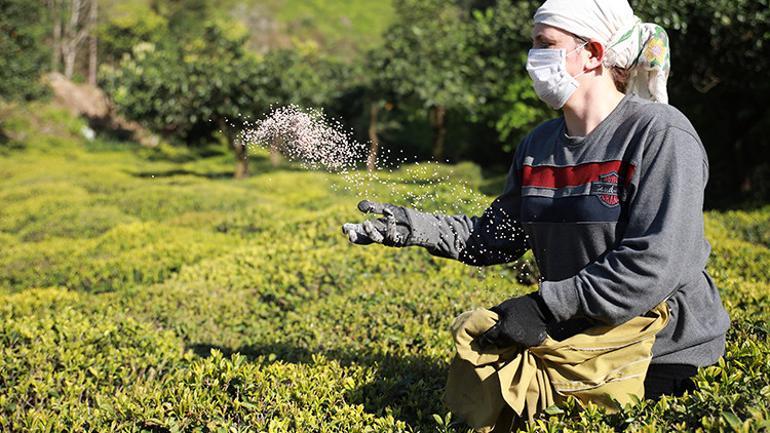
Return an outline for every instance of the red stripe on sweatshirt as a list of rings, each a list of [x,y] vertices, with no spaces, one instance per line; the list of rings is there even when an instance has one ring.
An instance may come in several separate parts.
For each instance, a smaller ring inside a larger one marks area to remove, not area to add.
[[[600,176],[605,175],[614,171],[623,179],[626,186],[631,182],[635,166],[619,160],[609,160],[611,161],[585,163],[573,166],[567,166],[561,167],[544,165],[536,166],[524,165],[522,169],[522,187],[531,187],[560,188],[571,186],[577,186],[600,180]]]

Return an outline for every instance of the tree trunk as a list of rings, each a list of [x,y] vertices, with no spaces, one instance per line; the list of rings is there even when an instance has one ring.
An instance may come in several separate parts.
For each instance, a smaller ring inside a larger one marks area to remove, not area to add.
[[[97,9],[98,5],[98,0],[91,0],[89,16],[89,62],[88,83],[93,86],[96,86],[97,82],[97,70],[98,64],[97,51],[98,45],[96,29],[97,27],[98,13]]]
[[[49,0],[49,5],[51,17],[53,21],[53,33],[51,65],[51,72],[58,72],[61,61],[61,49],[62,27],[61,19],[62,19],[60,0]]]
[[[74,75],[78,52],[81,44],[89,36],[92,29],[88,22],[82,23],[82,13],[84,9],[84,5],[89,6],[98,0],[87,0],[93,3],[86,3],[82,0],[71,0],[69,13],[70,15],[64,27],[63,36],[60,46],[64,65],[64,73],[67,78],[71,80]],[[64,10],[63,6],[60,10]]]
[[[71,4],[70,17],[65,30],[65,40],[62,45],[64,61],[64,74],[69,79],[73,78],[75,61],[77,56],[77,50],[79,43],[77,32],[80,19],[81,0],[71,0]]]
[[[235,142],[231,144],[234,151],[236,158],[236,165],[234,175],[234,179],[242,179],[248,177],[248,161],[247,157],[246,146],[241,143]]]
[[[76,50],[71,50],[67,49],[69,50],[65,50],[64,57],[64,74],[67,79],[72,79],[74,72],[74,65],[77,53]]]
[[[242,179],[248,177],[248,169],[247,148],[245,144],[238,140],[230,127],[229,127],[224,119],[220,119],[218,122],[221,130],[225,136],[230,147],[233,151],[235,156],[235,162],[234,179]]]
[[[446,133],[445,117],[446,115],[446,108],[441,105],[436,105],[431,107],[429,115],[431,125],[434,131],[433,140],[433,156],[438,162],[443,158]]]
[[[273,167],[277,167],[281,161],[281,155],[279,150],[278,137],[273,137],[270,144],[270,160]]]
[[[377,134],[378,126],[378,114],[380,110],[380,101],[371,102],[370,111],[370,122],[368,132],[370,143],[370,148],[367,160],[367,169],[371,172],[376,169],[376,164],[379,147],[379,143]]]

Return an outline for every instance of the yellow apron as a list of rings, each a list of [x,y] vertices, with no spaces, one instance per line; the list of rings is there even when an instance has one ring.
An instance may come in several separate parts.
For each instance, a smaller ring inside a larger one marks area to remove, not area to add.
[[[450,365],[446,389],[442,397],[450,410],[478,432],[508,432],[524,419],[531,421],[545,409],[571,395],[585,403],[589,401],[612,410],[618,409],[613,399],[622,405],[632,401],[633,395],[642,400],[644,393],[644,381],[651,357],[656,334],[665,327],[669,319],[668,304],[664,301],[649,312],[616,326],[595,326],[561,341],[547,337],[541,345],[525,349],[518,346],[481,352],[474,340],[497,322],[497,313],[482,308],[460,314],[454,321],[451,328],[457,352]]]

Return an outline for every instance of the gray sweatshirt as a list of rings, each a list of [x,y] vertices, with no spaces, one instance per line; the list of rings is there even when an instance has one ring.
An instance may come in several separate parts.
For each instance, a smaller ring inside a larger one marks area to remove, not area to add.
[[[616,325],[646,312],[666,298],[672,314],[669,325],[658,334],[653,350],[653,363],[680,363],[700,366],[713,365],[724,352],[726,331],[731,324],[716,287],[705,268],[712,247],[704,237],[703,196],[709,173],[707,154],[692,125],[683,114],[670,105],[649,102],[635,96],[626,96],[610,115],[585,137],[567,137],[563,117],[549,121],[534,129],[516,149],[504,191],[479,217],[433,215],[420,221],[415,229],[419,236],[430,241],[429,251],[436,256],[453,258],[472,265],[484,266],[514,261],[531,248],[543,278],[538,289],[555,318],[563,324],[587,319]]]

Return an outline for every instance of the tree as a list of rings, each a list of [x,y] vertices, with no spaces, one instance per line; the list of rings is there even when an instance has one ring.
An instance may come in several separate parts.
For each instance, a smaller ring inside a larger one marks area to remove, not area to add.
[[[359,93],[358,98],[361,102],[361,108],[366,119],[367,131],[367,136],[370,146],[366,163],[368,172],[374,171],[377,167],[378,158],[380,153],[380,134],[385,127],[380,120],[380,114],[384,108],[388,111],[392,110],[394,103],[390,100],[395,99],[394,89],[398,88],[398,83],[389,80],[392,76],[387,73],[383,67],[387,62],[389,53],[380,46],[369,50],[366,54],[358,85]]]
[[[88,79],[88,84],[95,86],[97,82],[98,52],[98,40],[96,32],[96,27],[98,20],[98,1],[92,0],[90,4],[88,21],[90,30],[89,33],[89,56]]]
[[[523,137],[535,126],[545,120],[557,114],[539,100],[533,89],[525,67],[527,54],[531,44],[532,16],[542,2],[534,0],[524,1],[500,0],[491,5],[484,1],[477,7],[471,7],[472,24],[470,28],[469,46],[474,58],[471,64],[473,78],[470,82],[471,92],[474,96],[474,103],[470,109],[474,119],[496,130],[505,150],[512,151]]]
[[[740,200],[753,199],[761,202],[770,200],[770,189],[767,185],[767,179],[770,174],[770,141],[766,132],[770,127],[770,108],[766,102],[770,96],[770,82],[766,79],[770,67],[770,11],[767,0],[737,0],[733,1],[711,0],[638,0],[632,2],[637,14],[647,21],[653,21],[663,26],[669,34],[672,52],[672,71],[668,85],[671,103],[681,109],[692,121],[703,141],[709,155],[711,174],[708,186],[707,206],[724,206]]]
[[[125,58],[117,69],[105,68],[104,85],[121,111],[130,118],[137,120],[168,137],[193,145],[212,140],[214,133],[221,130],[236,158],[235,178],[245,177],[248,172],[245,147],[236,140],[237,128],[242,125],[242,118],[256,114],[261,107],[259,94],[263,89],[264,78],[259,75],[258,60],[244,51],[245,34],[229,36],[219,24],[208,23],[202,38],[193,39],[176,48],[155,46],[151,44],[141,44],[135,47],[133,56]]]
[[[97,56],[96,29],[98,17],[98,0],[47,0],[48,7],[51,15],[53,42],[52,70],[59,70],[60,62],[63,62],[65,76],[70,80],[74,74],[78,55],[84,42],[89,41],[89,59],[88,76],[90,84],[96,83]]]
[[[98,28],[99,52],[103,63],[117,65],[124,56],[131,55],[133,47],[144,42],[159,46],[176,39],[170,35],[168,19],[164,16],[158,14],[146,4],[128,2],[119,4],[112,9]]]
[[[461,9],[453,4],[440,0],[395,0],[397,21],[385,32],[380,81],[391,86],[390,91],[404,98],[413,98],[428,111],[428,118],[434,133],[432,146],[434,159],[443,158],[446,136],[446,115],[448,110],[463,108],[471,99],[468,89],[470,53],[467,46],[468,26]]]
[[[295,104],[322,108],[339,91],[346,78],[345,68],[314,53],[297,50],[278,50],[260,58],[244,49],[248,34],[222,22],[210,22],[205,25],[202,37],[187,41],[178,47],[170,46],[157,47],[151,44],[141,44],[135,47],[133,56],[124,59],[118,68],[106,68],[103,83],[119,108],[128,117],[141,122],[169,138],[194,145],[210,142],[216,132],[221,132],[235,155],[236,161],[235,178],[248,176],[247,149],[238,139],[238,134],[247,124],[269,110],[271,105]]]
[[[43,94],[43,89],[38,80],[40,75],[46,68],[47,49],[43,43],[43,39],[46,32],[46,11],[43,4],[35,1],[17,0],[5,0],[0,3],[0,65],[0,98],[9,99],[31,99]]]

